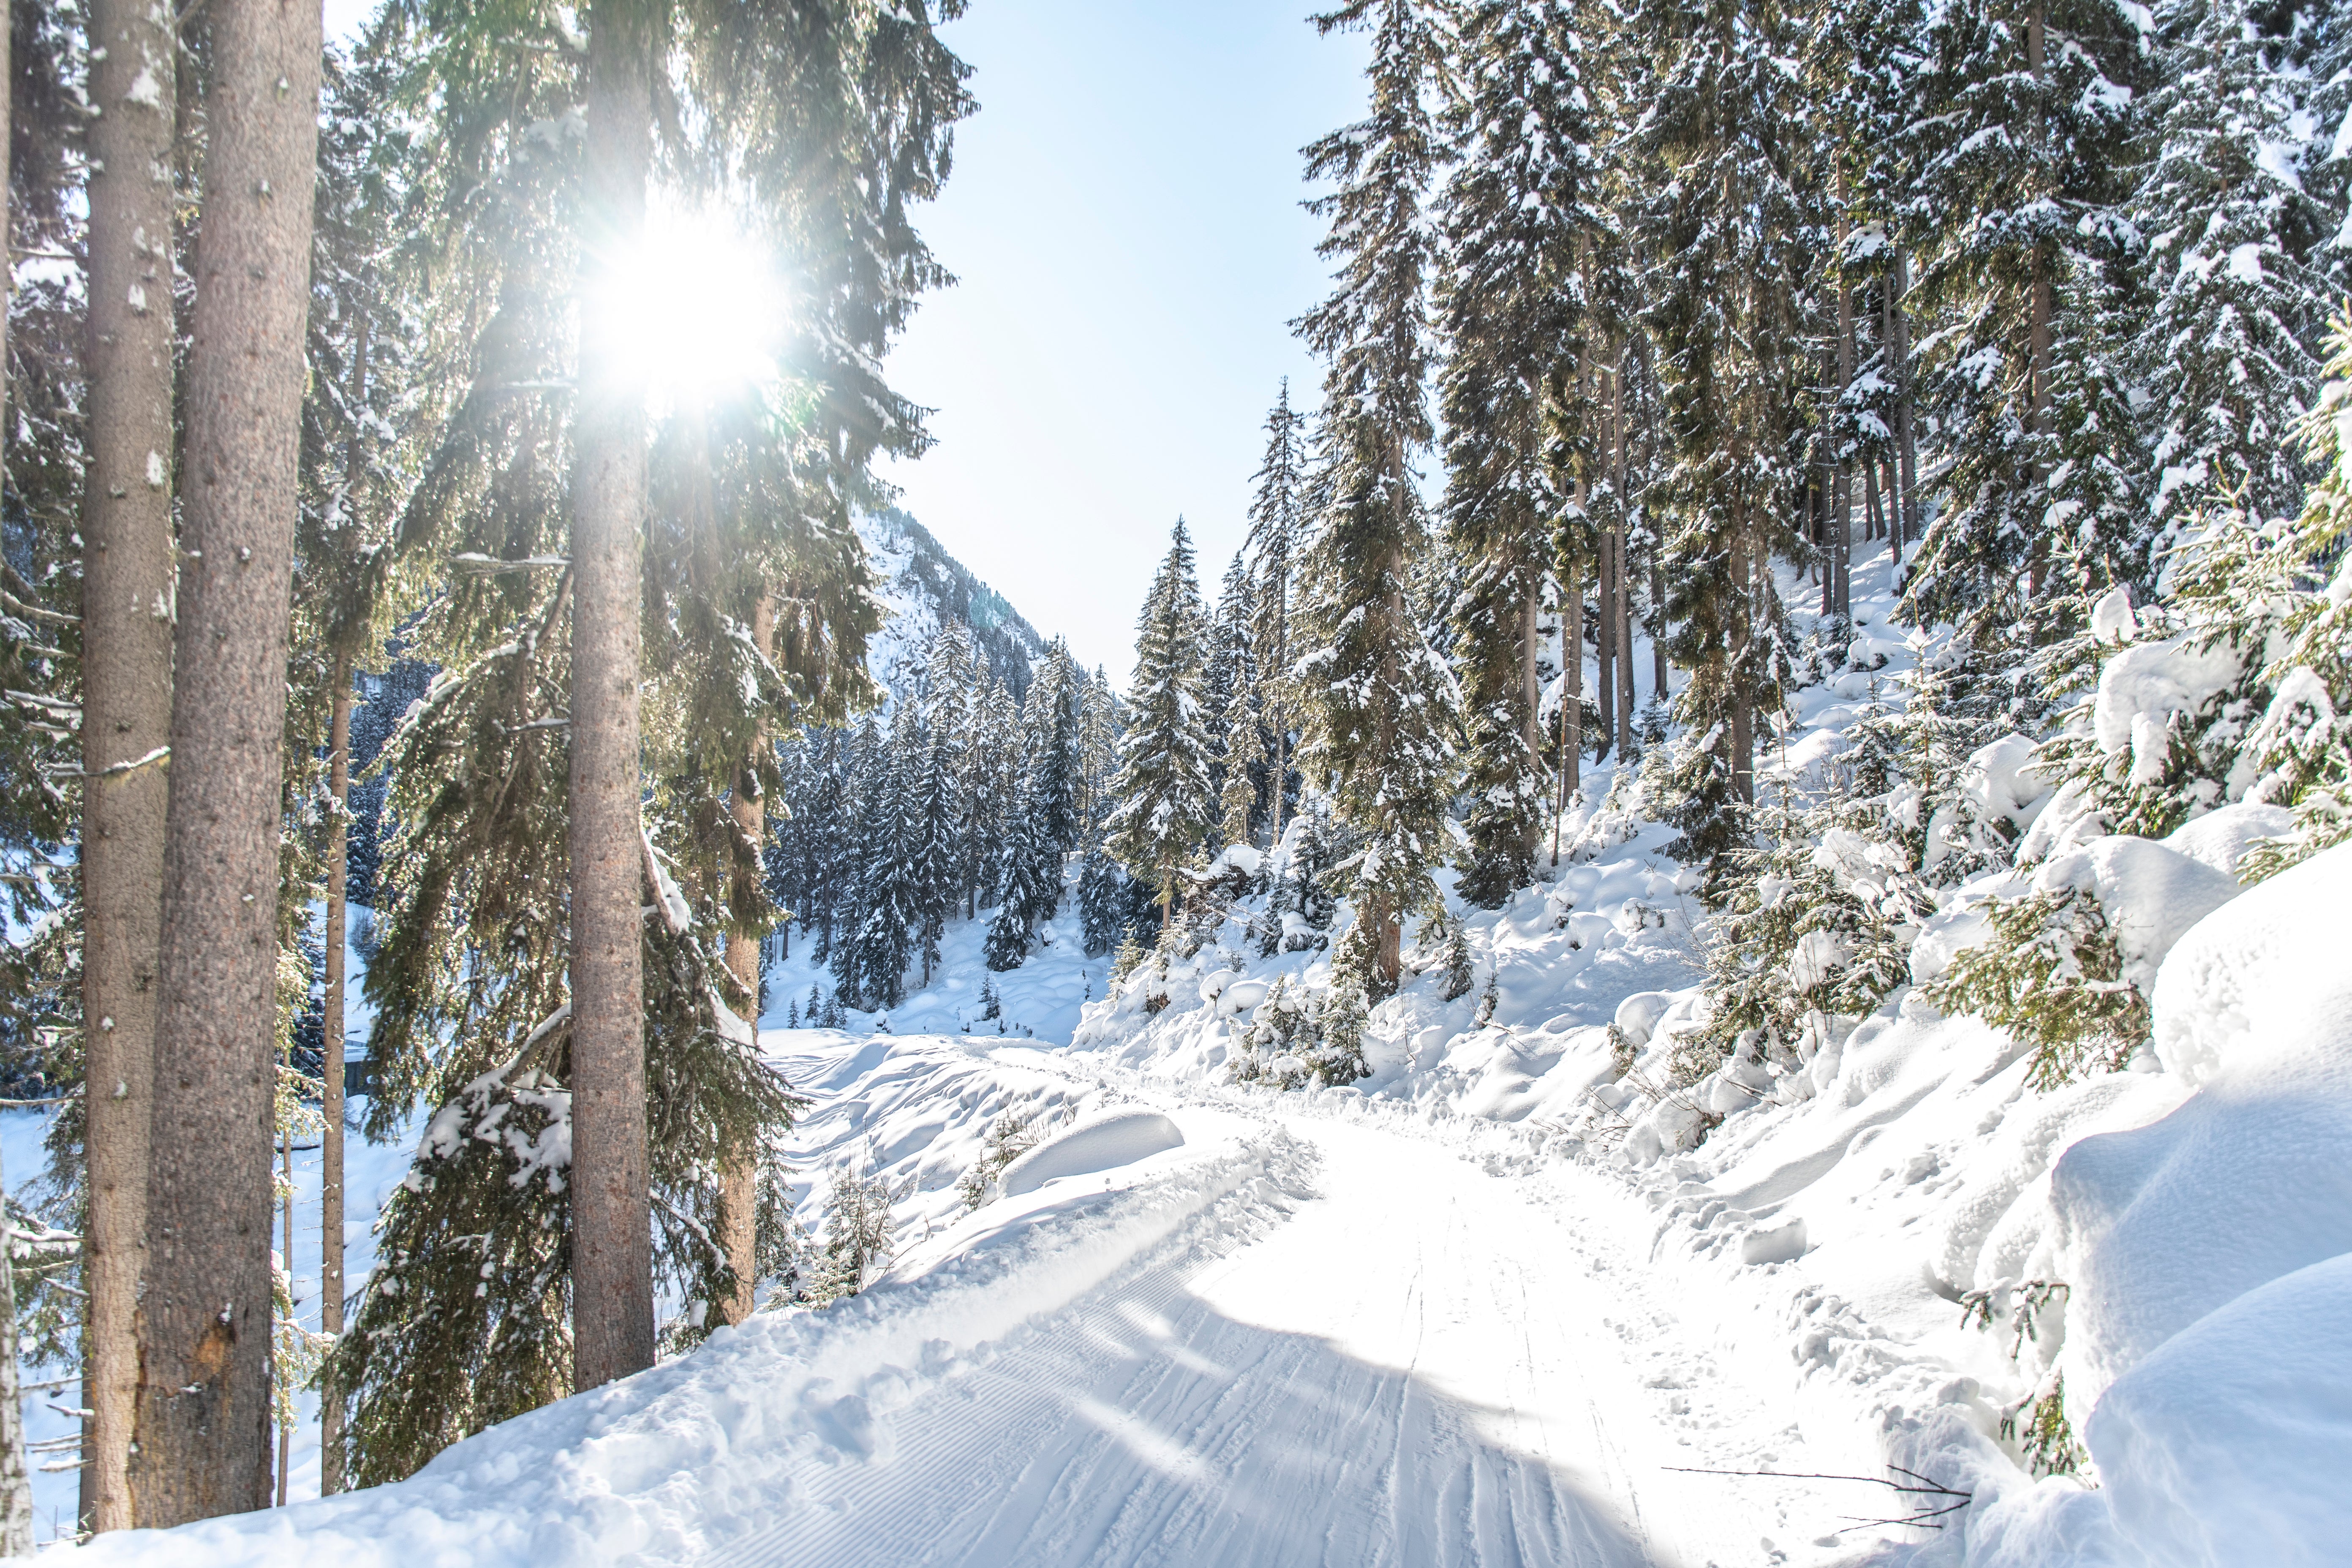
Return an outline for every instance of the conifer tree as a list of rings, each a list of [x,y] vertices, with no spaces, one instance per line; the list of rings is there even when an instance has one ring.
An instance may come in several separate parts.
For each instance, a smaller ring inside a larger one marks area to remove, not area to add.
[[[2325,284],[2305,258],[2331,224],[2276,150],[2293,143],[2299,102],[2283,59],[2286,39],[2265,35],[2261,15],[2239,0],[2175,0],[2157,16],[2165,41],[2163,79],[2146,105],[2156,142],[2156,159],[2128,206],[2132,226],[2146,237],[2156,298],[2133,353],[2142,383],[2165,389],[2149,405],[2158,418],[2151,457],[2160,474],[2152,501],[2159,527],[2212,493],[2230,493],[2258,519],[2289,516],[2299,507],[2304,479],[2292,435],[2318,368],[2311,350],[2326,315]]]
[[[157,964],[167,771],[156,763],[169,741],[173,630],[168,614],[176,575],[172,523],[174,319],[173,183],[150,172],[173,169],[177,42],[165,14],[136,0],[94,0],[88,23],[95,45],[86,92],[97,115],[89,127],[87,468],[82,502],[82,1016],[113,1023],[87,1037],[88,1346],[89,1421],[85,1455],[89,1528],[103,1532],[136,1523],[126,1481],[138,1382],[135,1305],[145,1246],[155,1026],[153,975]],[[21,491],[26,455],[12,441],[11,485]]]
[[[1329,224],[1318,252],[1338,264],[1338,289],[1297,328],[1327,365],[1313,541],[1300,567],[1298,614],[1308,651],[1292,668],[1306,688],[1301,716],[1301,772],[1330,798],[1336,816],[1361,840],[1349,878],[1370,939],[1372,984],[1392,986],[1400,972],[1402,920],[1428,902],[1444,847],[1443,816],[1450,779],[1455,694],[1450,674],[1426,641],[1411,595],[1427,537],[1412,462],[1432,437],[1423,388],[1430,359],[1426,294],[1436,258],[1423,205],[1443,154],[1429,102],[1446,69],[1437,16],[1418,0],[1357,0],[1316,18],[1323,31],[1366,28],[1373,35],[1368,117],[1307,148],[1307,177],[1335,184],[1309,207]]]
[[[1180,517],[1139,618],[1136,667],[1128,700],[1128,726],[1121,742],[1122,768],[1115,792],[1119,803],[1108,826],[1110,850],[1132,875],[1158,889],[1164,925],[1172,910],[1179,871],[1201,848],[1213,824],[1213,803],[1203,699],[1203,616],[1189,533]]]
[[[1780,6],[1725,0],[1670,25],[1659,15],[1664,47],[1644,121],[1643,151],[1660,174],[1648,217],[1658,253],[1676,258],[1650,305],[1659,346],[1673,457],[1666,559],[1678,661],[1694,673],[1676,703],[1688,737],[1675,765],[1680,857],[1718,862],[1739,834],[1738,815],[1752,801],[1758,715],[1778,706],[1789,666],[1783,617],[1770,570],[1774,556],[1792,551],[1797,536],[1794,499],[1801,493],[1798,390],[1803,384],[1805,238],[1811,220],[1796,83],[1780,63],[1794,51],[1794,16]]]
[[[1249,512],[1248,549],[1256,580],[1253,586],[1256,620],[1252,632],[1261,685],[1259,710],[1271,736],[1268,800],[1269,844],[1280,841],[1287,795],[1296,703],[1289,682],[1295,559],[1301,542],[1307,439],[1305,416],[1291,408],[1286,376],[1265,425],[1267,439]]]
[[[2058,342],[2066,313],[2095,321],[2106,276],[2100,247],[2121,228],[2111,220],[2130,180],[2128,106],[2139,83],[2137,29],[2114,0],[1964,0],[1932,15],[1906,119],[1907,226],[1918,240],[1920,303],[1941,319],[1921,343],[1923,388],[1948,464],[1939,482],[1945,498],[1926,534],[1907,599],[1913,616],[1963,623],[1979,643],[1996,643],[2037,623],[2044,584],[2056,583],[2051,536]],[[2077,356],[2078,370],[2098,372],[2097,360]],[[2079,327],[2074,339],[2086,350],[2095,339]]]
[[[1538,758],[1538,646],[1554,520],[1571,500],[1556,490],[1547,455],[1546,389],[1576,378],[1570,413],[1580,442],[1592,439],[1584,416],[1600,390],[1589,356],[1603,331],[1587,274],[1617,237],[1600,186],[1598,101],[1585,78],[1585,45],[1575,6],[1558,0],[1489,0],[1465,7],[1458,35],[1461,88],[1452,119],[1462,153],[1444,192],[1445,272],[1438,295],[1448,355],[1439,379],[1446,437],[1445,545],[1460,581],[1448,607],[1465,720],[1464,897],[1491,908],[1528,879],[1549,784]],[[1601,499],[1580,485],[1575,500],[1591,508]]]

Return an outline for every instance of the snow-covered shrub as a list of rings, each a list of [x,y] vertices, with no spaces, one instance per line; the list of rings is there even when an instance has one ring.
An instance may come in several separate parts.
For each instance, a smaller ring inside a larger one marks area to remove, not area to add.
[[[1704,1025],[1680,1037],[1669,1076],[1677,1086],[1694,1082],[1728,1058],[1742,1037],[1753,1033],[1759,1048],[1785,1066],[1793,1065],[1801,1029],[1813,1014],[1860,1017],[1907,978],[1908,942],[1931,902],[1910,876],[1906,847],[1874,835],[1877,815],[1868,808],[1822,807],[1806,813],[1772,805],[1755,814],[1765,841],[1732,852],[1727,901],[1711,928],[1708,1015]]]
[[[2031,1079],[2038,1088],[2053,1088],[2091,1069],[2117,1070],[2149,1033],[2148,1000],[2124,977],[2124,958],[2097,897],[2069,887],[1993,904],[1988,911],[1992,939],[1962,950],[1923,995],[1947,1014],[1972,1013],[2010,1032],[2034,1050]]]
[[[990,1201],[997,1177],[1008,1164],[1036,1145],[1039,1138],[1030,1131],[1030,1117],[1009,1114],[999,1117],[988,1133],[981,1157],[959,1182],[958,1191],[967,1212],[975,1211]]]
[[[2352,427],[2344,377],[2352,376],[2352,317],[2336,321],[2329,379],[2301,437],[2320,475],[2295,521],[2253,517],[2226,499],[2201,516],[2168,564],[2157,604],[2135,608],[2119,589],[2104,598],[2059,668],[2076,704],[2045,750],[2048,761],[2116,830],[2158,836],[2214,807],[2248,799],[2300,808],[2297,830],[2285,844],[2248,862],[2246,875],[2257,880],[2352,835],[2352,817],[2341,805],[2352,784],[2352,731],[2339,717],[2352,701]]]
[[[894,1190],[887,1181],[851,1167],[838,1173],[827,1195],[822,1257],[794,1296],[803,1305],[820,1305],[860,1292],[887,1267],[893,1254],[893,1205],[911,1194],[913,1180],[911,1173],[905,1190]]]
[[[1332,1087],[1353,1083],[1370,1073],[1361,1045],[1370,1013],[1360,986],[1334,984],[1318,998],[1291,991],[1287,976],[1278,976],[1271,994],[1257,1010],[1254,1021],[1228,1070],[1231,1080],[1240,1084],[1260,1084],[1284,1090],[1313,1086]]]

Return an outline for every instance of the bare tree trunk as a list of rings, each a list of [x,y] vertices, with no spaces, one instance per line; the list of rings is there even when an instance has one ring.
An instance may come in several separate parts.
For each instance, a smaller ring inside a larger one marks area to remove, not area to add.
[[[22,1400],[16,1347],[13,1336],[17,1304],[9,1258],[13,1252],[13,1226],[5,1205],[5,1173],[0,1173],[0,1323],[10,1324],[12,1338],[0,1351],[0,1557],[30,1557],[35,1548],[32,1490],[22,1420]],[[0,63],[5,63],[5,33],[0,33]],[[6,23],[5,5],[0,5],[0,24]],[[0,89],[0,110],[5,110],[5,89]],[[7,124],[5,114],[0,114],[0,128]]]
[[[7,1325],[12,1339],[0,1349],[0,1557],[30,1556],[34,1550],[31,1482],[22,1423],[21,1393],[15,1332],[16,1303],[13,1277],[13,1226],[6,1213],[5,1171],[0,1169],[0,1324]],[[0,0],[0,459],[5,459],[8,386],[6,331],[8,309],[13,288],[13,213],[7,179],[12,152],[12,6]],[[84,1447],[90,1438],[85,1422]]]
[[[293,1143],[290,1131],[282,1137],[283,1175],[286,1190],[283,1201],[282,1231],[284,1241],[282,1266],[289,1279],[294,1276],[294,1239],[295,1236]],[[290,1428],[281,1423],[278,1428],[275,1473],[275,1505],[281,1508],[287,1506],[289,1499],[290,1448]]]
[[[2052,317],[2052,284],[2042,249],[2037,243],[2032,263],[2029,334],[2029,392],[2030,428],[2037,440],[2046,433],[2049,403]],[[2028,19],[2028,54],[2031,71],[2038,86],[2043,78],[2045,47],[2045,9],[2042,0],[2034,0]],[[2029,591],[2036,599],[2041,595],[2049,552],[2047,532],[2038,529],[2030,546]],[[2047,472],[2038,455],[2032,467],[2031,483],[2037,490],[2046,483]],[[2033,135],[2037,151],[2045,145],[2046,131],[2038,110]]]
[[[1567,588],[1564,624],[1564,651],[1562,777],[1564,794],[1580,787],[1581,718],[1583,646],[1581,572],[1572,565]]]
[[[1898,247],[1895,253],[1895,272],[1890,295],[1890,342],[1898,374],[1897,439],[1900,471],[1900,500],[1894,517],[1891,552],[1895,563],[1899,565],[1903,551],[1918,537],[1919,521],[1916,488],[1914,379],[1905,302],[1908,289],[1907,254]]]
[[[1540,591],[1539,584],[1530,586],[1522,603],[1520,620],[1520,689],[1523,720],[1522,733],[1530,752],[1539,757],[1542,744],[1541,726],[1538,709],[1541,696],[1538,674],[1538,647],[1540,616],[1539,610]]]
[[[718,1305],[726,1322],[739,1324],[750,1317],[756,1304],[756,1212],[758,1162],[756,1151],[745,1151],[729,1160],[721,1174],[720,1242],[737,1283],[732,1297]],[[766,802],[757,790],[753,771],[748,765],[734,794],[731,810],[736,830],[756,847],[764,843]],[[758,940],[737,932],[729,934],[726,960],[736,979],[752,996],[752,1024],[757,1029],[761,983]],[[762,658],[772,657],[774,622],[773,602],[763,595],[753,614],[753,639]],[[756,743],[763,748],[771,743],[764,722]]]
[[[1662,705],[1670,699],[1669,662],[1666,647],[1667,617],[1663,563],[1654,559],[1652,573],[1653,616],[1652,639],[1654,664],[1654,693]]]
[[[82,997],[86,1031],[88,1376],[86,1525],[95,1531],[129,1528],[135,1522],[126,1479],[139,1378],[135,1310],[145,1256],[167,775],[161,758],[171,735],[174,563],[171,493],[173,428],[173,153],[176,74],[169,13],[144,0],[93,0],[90,35],[106,52],[90,65],[90,172],[89,183],[88,463],[83,507],[83,782],[81,860],[85,917]]]
[[[213,61],[187,405],[186,475],[165,846],[147,1279],[139,1310],[141,1375],[130,1484],[140,1525],[167,1526],[260,1506],[268,1460],[272,1299],[269,1263],[276,931],[289,611],[322,30],[317,0],[211,0]]]
[[[1837,463],[1831,549],[1831,563],[1834,587],[1832,615],[1850,621],[1852,611],[1848,577],[1852,553],[1852,479],[1849,467],[1841,457]],[[1852,389],[1854,367],[1854,325],[1850,286],[1841,279],[1838,294],[1839,335],[1838,351],[1842,415],[1843,395]],[[1844,256],[1845,222],[1842,212],[1840,221],[1840,263]],[[1840,196],[1843,201],[1844,182],[1840,174]]]
[[[641,529],[646,500],[646,427],[641,388],[624,380],[613,323],[593,310],[583,314],[573,504],[574,620],[571,753],[572,997],[572,1001],[574,1388],[586,1390],[652,1365],[655,1352],[642,1007],[639,684]],[[586,115],[590,268],[608,269],[641,242],[651,146],[651,29],[643,8],[622,0],[600,0],[592,12]]]
[[[331,816],[328,831],[322,1070],[321,1269],[320,1273],[321,1331],[333,1342],[344,1330],[344,1150],[348,888],[348,810],[352,676],[348,654],[337,653],[331,711],[330,762]],[[343,1405],[331,1359],[321,1381],[321,1493],[331,1496],[343,1489]]]

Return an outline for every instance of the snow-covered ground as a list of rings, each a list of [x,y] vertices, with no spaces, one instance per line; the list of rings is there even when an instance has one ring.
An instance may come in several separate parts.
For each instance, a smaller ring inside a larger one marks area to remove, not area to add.
[[[1475,983],[1447,1001],[1443,951],[1407,945],[1408,983],[1373,1012],[1364,1045],[1373,1075],[1349,1089],[1278,1092],[1230,1081],[1257,1011],[1328,976],[1328,947],[1264,957],[1238,922],[1113,988],[1066,916],[1021,971],[990,978],[978,963],[984,920],[951,929],[939,974],[890,1016],[838,1031],[779,1027],[820,979],[804,938],[771,975],[764,1044],[812,1104],[791,1149],[804,1225],[819,1232],[833,1184],[854,1173],[893,1193],[897,1261],[864,1292],[823,1310],[769,1311],[690,1356],[461,1443],[404,1485],[90,1549],[102,1563],[1448,1563],[2273,1565],[2345,1562],[2352,1439],[2352,936],[2343,899],[2351,847],[2241,893],[2227,874],[2247,835],[2221,814],[2158,846],[2063,821],[2004,753],[1980,763],[1975,787],[2042,837],[2043,864],[2094,881],[2154,990],[2156,1042],[2124,1070],[2041,1091],[2020,1045],[1975,1018],[1943,1018],[1907,986],[1785,1059],[1735,1058],[1693,1085],[1669,1089],[1665,1059],[1697,1014],[1706,922],[1626,773],[1599,770],[1563,826],[1564,862],[1498,911],[1459,910]],[[1865,664],[1802,691],[1772,761],[1793,779],[1834,756],[1921,651],[1887,632],[1885,563],[1855,571]],[[2017,1420],[2045,1396],[2060,1402],[2092,1463],[2081,1477],[2031,1478]],[[968,1213],[969,1181],[1007,1117],[1045,1141]],[[1946,961],[1976,918],[1955,900],[1915,952],[1915,970]]]

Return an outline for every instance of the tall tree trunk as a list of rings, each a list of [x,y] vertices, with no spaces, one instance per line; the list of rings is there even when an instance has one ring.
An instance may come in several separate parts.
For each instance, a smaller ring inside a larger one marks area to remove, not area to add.
[[[1663,564],[1654,557],[1652,574],[1653,619],[1651,627],[1654,665],[1654,694],[1663,705],[1670,699],[1669,662],[1666,647],[1667,615]]]
[[[24,1436],[16,1347],[13,1340],[0,1350],[0,1556],[30,1556],[34,1550],[31,1482]],[[0,459],[5,459],[7,420],[6,324],[13,281],[13,213],[6,177],[12,153],[12,6],[0,0]],[[0,1169],[0,1324],[8,1325],[12,1335],[17,1320],[12,1263],[13,1228],[6,1213],[5,1171]],[[90,1438],[85,1427],[85,1447]]]
[[[652,1365],[655,1349],[642,1009],[639,683],[641,530],[646,501],[646,437],[641,389],[621,369],[616,323],[594,310],[583,313],[575,438],[572,549],[575,591],[571,744],[571,826],[573,1170],[574,1388],[584,1391]],[[625,0],[600,0],[591,12],[587,103],[588,268],[607,275],[642,239],[651,142],[651,29],[646,8]]]
[[[1599,727],[1596,738],[1596,763],[1608,758],[1614,731],[1614,663],[1617,651],[1614,605],[1616,587],[1616,535],[1612,526],[1597,532],[1596,592],[1596,670],[1595,695]]]
[[[2041,245],[2036,244],[2032,260],[2029,319],[2029,422],[2037,448],[2030,477],[2031,486],[2038,492],[2046,482],[2047,470],[2040,460],[2039,440],[2046,434],[2049,405],[2052,318],[2052,281]],[[2038,87],[2043,79],[2045,58],[2045,8],[2042,0],[2035,0],[2028,16],[2028,65]],[[2046,531],[2037,528],[2029,548],[2029,592],[2037,600],[2042,593],[2050,545]],[[2046,127],[2038,104],[2032,139],[2037,153],[2046,147]],[[2046,497],[2036,497],[2036,511],[2046,509]]]
[[[323,1016],[320,1327],[331,1342],[344,1331],[344,1218],[345,1016],[347,983],[348,816],[352,674],[349,655],[338,651],[333,672],[330,743],[331,816],[327,838],[327,884]],[[331,1496],[343,1489],[343,1404],[331,1358],[321,1380],[321,1493]]]
[[[1852,479],[1849,466],[1838,453],[1830,562],[1834,586],[1832,614],[1840,619],[1851,620],[1852,610],[1848,578],[1852,553]],[[1855,355],[1853,315],[1851,287],[1841,278],[1838,292],[1838,365],[1841,397],[1840,440],[1843,437],[1843,397],[1852,390]],[[1841,207],[1839,254],[1842,268],[1845,252],[1845,220]],[[1843,202],[1844,178],[1842,171],[1839,179],[1840,201]]]
[[[1571,564],[1566,585],[1563,646],[1562,744],[1561,773],[1564,808],[1569,794],[1580,786],[1581,721],[1583,648],[1582,584],[1580,564]]]
[[[1621,620],[1619,669],[1619,719],[1618,749],[1621,759],[1631,754],[1635,697],[1633,568],[1627,550],[1631,531],[1631,510],[1627,497],[1626,448],[1623,387],[1623,344],[1619,345],[1617,369],[1611,374],[1612,480],[1615,504],[1619,560],[1618,583],[1618,613]]]
[[[1917,511],[1914,378],[1905,300],[1908,290],[1908,254],[1897,247],[1890,298],[1890,342],[1898,375],[1896,415],[1901,495],[1894,521],[1890,552],[1895,564],[1899,566],[1903,551],[1918,537],[1919,520]]]
[[[758,1160],[756,1151],[744,1151],[729,1160],[721,1174],[721,1245],[737,1283],[732,1297],[718,1305],[726,1322],[740,1323],[750,1317],[756,1303],[756,1214]],[[731,813],[736,830],[756,847],[765,843],[765,805],[751,766],[747,765],[733,796]],[[729,934],[726,960],[736,979],[752,997],[752,1027],[758,1028],[760,989],[760,940],[740,933]],[[752,627],[755,645],[763,658],[772,657],[774,605],[764,594],[755,609]],[[756,744],[764,749],[772,743],[763,722]],[[929,961],[925,957],[926,985]]]
[[[1530,586],[1521,605],[1519,646],[1520,649],[1520,690],[1523,738],[1532,754],[1539,758],[1542,746],[1542,733],[1538,712],[1540,688],[1538,674],[1538,648],[1540,616],[1540,574],[1536,584]]]
[[[22,1400],[16,1348],[13,1340],[0,1351],[0,1557],[30,1557],[35,1548],[32,1489],[22,1420]],[[4,1202],[0,1202],[0,1321],[12,1326],[16,1322],[16,1301],[12,1268],[4,1265],[13,1251],[13,1227]],[[5,62],[5,33],[0,33],[0,62]],[[0,25],[6,22],[5,4],[0,5]],[[5,1172],[0,1172],[0,1194],[5,1194]],[[5,89],[0,89],[0,108],[5,108]]]
[[[170,489],[173,435],[173,152],[176,70],[169,13],[144,0],[93,0],[89,26],[105,57],[92,62],[88,242],[88,462],[83,506],[83,784],[81,861],[85,917],[82,997],[86,1040],[88,1352],[87,1527],[101,1532],[134,1524],[126,1477],[138,1387],[137,1297],[144,1268],[167,778],[160,755],[170,741],[175,566]]]
[[[208,12],[214,49],[188,389],[184,532],[171,725],[146,1287],[139,1306],[141,1373],[130,1478],[137,1522],[163,1527],[259,1506],[268,1466],[272,1284],[269,1264],[276,936],[289,605],[307,310],[322,26],[317,0],[213,0]]]

